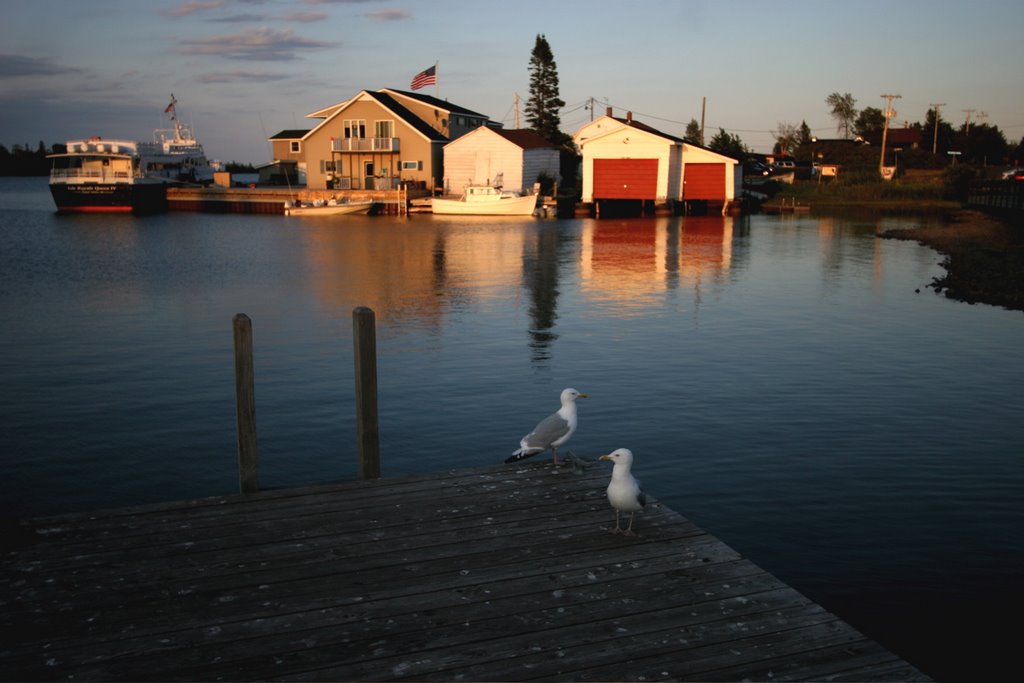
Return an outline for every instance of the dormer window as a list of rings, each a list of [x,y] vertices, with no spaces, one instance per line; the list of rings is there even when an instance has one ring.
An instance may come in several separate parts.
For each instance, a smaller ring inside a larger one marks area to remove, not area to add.
[[[297,154],[301,152],[301,141],[295,140],[290,142],[290,153]]]

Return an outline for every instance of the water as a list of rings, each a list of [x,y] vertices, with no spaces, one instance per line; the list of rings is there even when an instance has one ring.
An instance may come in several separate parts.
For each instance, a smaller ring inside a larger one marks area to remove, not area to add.
[[[385,476],[501,462],[568,385],[589,393],[570,450],[587,458],[624,446],[636,453],[636,471],[652,494],[940,680],[981,679],[1011,672],[1011,632],[996,624],[1022,606],[1024,464],[1021,459],[1024,314],[945,300],[923,288],[940,272],[938,254],[913,243],[877,240],[875,231],[930,219],[782,217],[591,220],[345,217],[341,220],[175,213],[154,217],[56,216],[43,179],[0,179],[0,455],[4,468],[0,515],[28,516],[221,494],[237,491],[231,319],[241,311],[253,319],[261,485],[274,488],[355,476],[351,312],[362,304],[377,311],[382,465]]]

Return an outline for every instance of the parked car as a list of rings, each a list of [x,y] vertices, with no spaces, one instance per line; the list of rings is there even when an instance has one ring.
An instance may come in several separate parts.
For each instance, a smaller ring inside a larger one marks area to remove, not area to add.
[[[1014,168],[1007,171],[1002,174],[1002,179],[1007,180],[1024,180],[1024,168],[1018,167],[1019,168]]]

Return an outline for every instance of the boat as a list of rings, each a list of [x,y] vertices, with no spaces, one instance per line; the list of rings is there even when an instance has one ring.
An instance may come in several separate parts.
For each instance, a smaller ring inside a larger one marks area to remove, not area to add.
[[[431,209],[434,214],[528,216],[535,212],[537,204],[537,195],[523,195],[491,186],[468,186],[460,198],[431,198]]]
[[[297,200],[286,202],[284,210],[286,216],[325,216],[351,214],[366,214],[372,207],[374,202],[369,200],[363,201],[356,201],[338,200],[333,198],[326,201],[321,200],[305,203],[301,203]]]
[[[170,104],[163,110],[170,115],[171,128],[154,130],[153,141],[139,143],[140,164],[142,172],[146,177],[160,179],[169,183],[210,184],[213,180],[215,172],[222,169],[220,163],[208,160],[201,144],[196,140],[191,128],[180,121],[176,114],[177,101],[172,93]]]
[[[139,142],[120,139],[104,139],[98,136],[67,141],[65,151],[47,155],[53,162],[49,184],[58,212],[119,212],[154,213],[167,211],[166,187],[173,184],[210,183],[219,165],[206,159],[202,146],[195,140],[189,128],[178,121],[175,110],[176,100],[172,94],[171,103],[163,110],[171,116],[172,130],[156,130],[153,142]]]
[[[166,183],[160,179],[147,177],[143,174],[137,142],[124,140],[106,140],[97,136],[86,139],[67,141],[65,152],[48,155],[53,161],[49,184],[58,212],[120,212],[153,213],[167,211]]]

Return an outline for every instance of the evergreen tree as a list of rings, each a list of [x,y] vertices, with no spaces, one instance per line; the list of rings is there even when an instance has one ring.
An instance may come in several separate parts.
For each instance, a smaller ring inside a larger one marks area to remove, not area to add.
[[[798,141],[800,145],[804,145],[810,143],[812,139],[811,131],[805,120],[801,124],[798,135],[799,135]]]
[[[687,124],[684,135],[684,140],[692,144],[701,145],[701,131],[699,123],[695,119],[691,119],[689,123]]]
[[[744,144],[738,135],[729,134],[725,130],[720,128],[718,133],[713,137],[708,146],[711,150],[736,159],[742,159],[751,152]]]
[[[550,47],[544,35],[538,33],[530,61],[530,95],[525,108],[526,118],[532,129],[552,143],[563,147],[571,145],[571,137],[559,130],[561,124],[559,110],[565,106],[565,102],[559,97],[559,81],[556,64]]]

